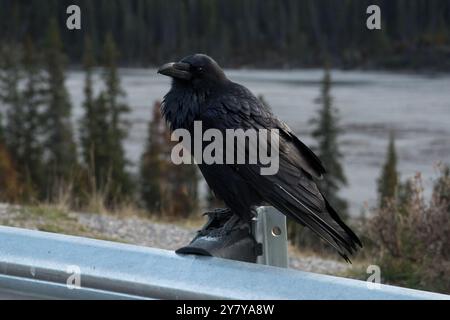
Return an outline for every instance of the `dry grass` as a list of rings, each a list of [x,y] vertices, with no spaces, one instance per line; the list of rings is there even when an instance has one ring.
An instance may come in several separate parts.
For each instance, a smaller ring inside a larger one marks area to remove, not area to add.
[[[61,204],[54,205],[46,204],[41,204],[34,206],[9,206],[7,217],[1,217],[0,222],[1,225],[31,229],[42,231],[94,238],[104,240],[124,242],[122,239],[103,235],[103,234],[96,232],[80,224],[75,217],[72,217],[68,211],[61,207]]]

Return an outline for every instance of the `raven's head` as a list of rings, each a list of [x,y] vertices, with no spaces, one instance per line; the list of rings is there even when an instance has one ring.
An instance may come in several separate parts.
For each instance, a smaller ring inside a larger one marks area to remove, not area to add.
[[[206,88],[226,82],[227,79],[223,71],[217,63],[210,57],[204,54],[194,54],[184,58],[178,62],[173,62],[165,64],[159,68],[158,73],[172,77],[175,83],[183,84],[197,88]]]
[[[200,113],[204,104],[210,95],[228,82],[228,80],[220,67],[213,59],[206,55],[202,54],[196,54],[185,57],[178,62],[167,63],[159,68],[158,73],[171,77],[173,79],[171,89],[164,97],[161,110],[164,117],[169,124],[172,130],[179,128],[187,128],[191,126],[194,120]]]

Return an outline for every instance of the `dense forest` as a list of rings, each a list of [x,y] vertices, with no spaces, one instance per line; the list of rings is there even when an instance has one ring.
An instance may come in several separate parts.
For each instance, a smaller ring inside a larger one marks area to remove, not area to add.
[[[318,0],[267,0],[263,1],[253,0],[175,0],[69,0],[29,0],[25,1],[0,0],[0,40],[19,41],[28,35],[39,45],[43,43],[46,28],[52,17],[63,27],[67,18],[66,8],[72,4],[80,5],[82,16],[82,30],[69,30],[61,27],[63,43],[72,65],[81,64],[84,37],[88,34],[92,38],[95,52],[99,53],[106,34],[113,33],[121,55],[119,63],[123,65],[139,66],[156,65],[195,52],[206,52],[226,66],[273,67],[298,67],[321,66],[324,55],[331,57],[332,66],[351,67],[418,68],[450,69],[450,2],[446,0],[373,0]],[[381,7],[382,30],[370,30],[366,29],[367,7],[375,3]]]

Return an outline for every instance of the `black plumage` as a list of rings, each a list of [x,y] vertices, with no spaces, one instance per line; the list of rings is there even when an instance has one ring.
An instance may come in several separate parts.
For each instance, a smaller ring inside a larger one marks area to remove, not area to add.
[[[203,131],[214,127],[224,133],[226,129],[279,129],[279,171],[274,175],[260,175],[261,164],[199,164],[199,168],[209,186],[239,218],[249,221],[254,207],[267,203],[273,206],[290,218],[308,227],[331,245],[348,261],[347,254],[353,253],[361,243],[359,239],[341,219],[317,188],[314,179],[320,179],[325,172],[321,162],[313,152],[297,138],[289,127],[275,116],[246,88],[229,80],[216,62],[206,55],[196,54],[187,57],[176,63],[166,64],[159,69],[159,73],[173,77],[172,87],[163,100],[162,113],[172,130],[180,128],[186,129],[193,133],[193,121],[202,121]]]

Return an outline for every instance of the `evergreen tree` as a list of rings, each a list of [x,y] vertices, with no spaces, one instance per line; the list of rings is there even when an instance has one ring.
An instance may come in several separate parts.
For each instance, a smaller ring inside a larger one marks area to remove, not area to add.
[[[92,182],[94,189],[102,193],[106,196],[107,205],[111,206],[123,199],[119,193],[120,191],[114,176],[111,154],[111,146],[114,145],[111,140],[109,119],[110,115],[110,112],[104,92],[101,92],[98,97],[94,100],[94,108],[95,116],[89,120],[92,126],[92,130],[88,144],[89,150],[87,167],[88,167]]]
[[[103,52],[103,66],[104,70],[102,75],[105,87],[102,93],[104,98],[104,102],[108,111],[108,125],[107,136],[104,140],[108,149],[109,164],[106,166],[110,171],[110,187],[111,193],[117,201],[131,195],[133,190],[130,176],[126,170],[127,161],[123,147],[123,142],[127,135],[127,123],[122,117],[129,112],[129,108],[124,102],[125,94],[121,86],[117,68],[117,60],[119,55],[115,43],[110,32],[106,37]]]
[[[25,41],[23,63],[25,82],[25,87],[23,93],[23,118],[21,121],[20,128],[17,133],[20,137],[21,145],[16,151],[16,160],[22,176],[21,178],[25,188],[25,197],[29,199],[42,197],[45,191],[43,176],[43,150],[40,139],[42,133],[41,128],[42,121],[41,116],[44,96],[43,95],[44,89],[42,85],[43,81],[42,74],[40,70],[41,65],[35,49],[30,37],[27,37]]]
[[[91,181],[92,192],[100,192],[105,196],[106,206],[113,206],[130,197],[133,191],[131,179],[126,169],[127,163],[123,146],[123,142],[126,137],[127,124],[122,117],[129,112],[129,107],[123,102],[125,95],[121,87],[116,62],[118,54],[112,35],[108,34],[105,41],[102,58],[103,71],[102,76],[104,87],[97,97],[94,96],[93,87],[93,69],[95,62],[93,45],[89,37],[85,38],[84,54],[83,61],[85,73],[84,101],[83,106],[85,113],[81,121],[80,132],[84,163],[88,170]]]
[[[7,121],[5,133],[5,138],[8,148],[15,151],[19,149],[22,144],[21,133],[21,128],[23,120],[23,101],[19,87],[19,83],[22,78],[20,70],[20,58],[21,52],[19,48],[14,45],[7,44],[2,46],[0,54],[0,98],[5,107],[6,107]]]
[[[39,138],[41,133],[39,129],[41,122],[40,113],[42,104],[43,92],[41,73],[39,69],[39,63],[31,39],[27,37],[22,51],[16,47],[10,47],[2,52],[2,100],[8,108],[7,117],[7,124],[5,132],[5,142],[9,151],[9,157],[14,160],[14,166],[18,171],[17,178],[23,187],[21,190],[21,197],[25,200],[29,200],[43,195],[39,192],[43,186],[42,163],[42,150]],[[19,89],[19,82],[24,80],[24,84],[23,89]]]
[[[107,201],[111,200],[110,188],[111,180],[111,170],[109,150],[111,138],[109,134],[110,127],[109,122],[109,112],[107,108],[105,93],[101,92],[98,97],[94,97],[93,82],[93,69],[95,65],[95,60],[92,42],[89,36],[86,36],[83,57],[83,64],[85,73],[84,98],[83,106],[84,110],[84,115],[81,120],[80,127],[80,137],[82,148],[82,153],[84,164],[87,169],[92,194],[98,192],[107,197]]]
[[[164,158],[166,154],[165,150],[168,142],[168,133],[161,116],[160,107],[161,103],[157,100],[153,107],[152,119],[149,124],[148,129],[148,136],[145,150],[141,158],[140,171],[141,197],[145,204],[145,207],[152,213],[160,214],[162,210],[163,200],[163,180],[166,178],[165,173],[167,170],[167,159]]]
[[[411,201],[413,194],[414,196],[413,179],[411,178],[403,182],[399,181],[398,182],[397,190],[395,196],[397,203],[399,208],[406,207]],[[379,205],[379,206],[384,205],[384,203],[382,204],[380,200]],[[394,198],[394,195],[390,196]]]
[[[16,112],[22,114],[22,98],[19,89],[19,82],[21,78],[19,62],[19,56],[20,52],[16,45],[3,45],[0,52],[0,100],[7,109],[8,126],[8,130],[3,130],[2,115],[0,115],[0,193],[0,201],[5,201],[12,202],[18,199],[22,192],[13,158],[10,151],[14,147],[18,144],[15,136],[7,131],[12,127],[9,122],[15,120],[13,116]]]
[[[86,35],[85,39],[83,55],[83,65],[85,73],[84,92],[84,98],[83,107],[85,112],[80,125],[80,137],[82,149],[83,159],[86,166],[90,167],[95,159],[93,155],[95,151],[95,132],[98,132],[98,128],[95,120],[98,115],[95,108],[95,101],[93,89],[93,69],[95,65],[95,60],[93,50],[92,42],[90,37]]]
[[[383,166],[381,174],[377,182],[378,186],[379,206],[384,207],[387,200],[392,199],[396,196],[398,185],[397,160],[395,145],[395,140],[394,135],[392,132],[390,135],[385,162]]]
[[[433,187],[433,197],[435,202],[442,205],[446,206],[447,213],[450,215],[450,165],[445,165],[440,168],[442,173],[435,183]]]
[[[65,84],[65,65],[66,59],[64,54],[58,26],[56,20],[52,20],[48,28],[45,64],[47,76],[47,103],[45,113],[45,117],[46,121],[45,126],[45,150],[48,154],[48,161],[46,165],[48,170],[47,176],[49,191],[48,196],[52,197],[63,188],[67,188],[70,181],[71,176],[76,168],[77,160],[76,146],[74,141],[71,120],[71,105],[68,93]]]
[[[327,171],[322,180],[317,181],[319,188],[331,204],[341,216],[345,216],[347,212],[347,202],[338,195],[339,189],[347,184],[347,180],[340,162],[342,155],[339,149],[338,142],[338,136],[341,131],[339,127],[337,111],[332,104],[332,98],[330,94],[331,84],[331,78],[328,66],[326,66],[323,80],[322,81],[321,95],[318,101],[321,105],[317,118],[312,119],[312,123],[316,126],[311,135],[317,140],[317,146],[315,150]]]
[[[170,133],[162,118],[160,110],[160,102],[155,102],[153,109],[153,117],[149,124],[149,136],[147,141],[146,148],[141,158],[141,196],[147,209],[152,212],[157,214],[164,213],[171,216],[187,217],[198,208],[198,173],[195,165],[184,164],[178,165],[173,164],[171,160],[171,151],[175,143],[170,141]]]

